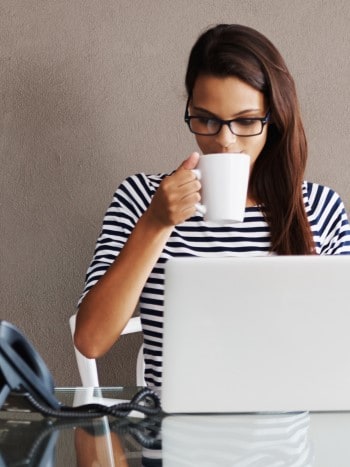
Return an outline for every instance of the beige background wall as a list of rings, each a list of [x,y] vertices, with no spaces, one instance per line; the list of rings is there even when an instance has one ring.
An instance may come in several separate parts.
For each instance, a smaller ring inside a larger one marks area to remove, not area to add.
[[[48,364],[58,385],[71,385],[79,382],[68,327],[68,317],[74,312],[105,210],[117,185],[129,174],[140,171],[151,173],[172,170],[196,147],[182,120],[185,101],[183,81],[189,50],[199,33],[209,25],[221,22],[238,22],[255,27],[268,36],[282,52],[297,82],[310,148],[308,179],[332,186],[340,193],[348,210],[350,206],[349,168],[350,118],[350,43],[349,38],[350,2],[346,0],[175,0],[0,0],[0,194],[0,282],[0,317],[18,325],[34,343]],[[127,356],[136,339],[122,338],[115,351],[101,361],[102,384],[126,383],[132,381],[130,366],[117,364],[115,355]]]

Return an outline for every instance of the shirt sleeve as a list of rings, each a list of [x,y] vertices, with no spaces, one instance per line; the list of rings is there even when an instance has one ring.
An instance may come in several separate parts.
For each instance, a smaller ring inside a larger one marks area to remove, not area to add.
[[[104,217],[100,234],[97,240],[93,257],[86,274],[85,281],[85,286],[77,306],[79,307],[83,299],[88,292],[98,281],[102,277],[119,254],[140,217],[147,208],[157,187],[152,184],[147,176],[143,174],[138,174],[127,178],[119,187],[115,193],[111,203]]]
[[[339,195],[330,188],[315,184],[308,183],[308,215],[312,230],[314,234],[317,252],[322,255],[335,255],[350,254],[350,227],[348,217],[343,203]]]

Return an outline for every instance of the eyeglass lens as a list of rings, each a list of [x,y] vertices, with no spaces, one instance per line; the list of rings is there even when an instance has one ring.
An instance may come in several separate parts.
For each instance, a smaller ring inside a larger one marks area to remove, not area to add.
[[[206,135],[213,135],[219,133],[223,124],[228,124],[227,122],[223,122],[219,120],[205,117],[192,117],[190,120],[190,129],[195,133]],[[234,134],[238,136],[246,136],[257,135],[262,132],[263,124],[261,120],[247,119],[237,119],[229,123],[229,127]]]

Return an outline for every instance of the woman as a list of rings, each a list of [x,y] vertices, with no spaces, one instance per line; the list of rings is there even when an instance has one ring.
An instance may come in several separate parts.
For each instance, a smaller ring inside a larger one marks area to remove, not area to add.
[[[164,264],[171,256],[226,256],[282,254],[350,254],[350,227],[343,205],[338,195],[328,188],[303,181],[307,155],[307,146],[293,80],[280,54],[267,38],[253,29],[238,25],[219,25],[208,30],[198,39],[191,52],[186,77],[186,85],[188,96],[185,119],[203,154],[225,152],[233,153],[244,152],[251,156],[251,168],[245,217],[242,223],[221,226],[207,223],[196,212],[195,204],[200,200],[200,184],[191,169],[196,167],[200,154],[192,152],[172,175],[152,175],[139,174],[126,179],[115,193],[113,201],[106,214],[94,257],[87,274],[85,290],[80,302],[75,339],[76,346],[88,357],[98,357],[107,351],[117,339],[133,312],[139,300],[144,334],[146,373],[146,382],[150,385],[161,385],[163,296],[164,288]]]

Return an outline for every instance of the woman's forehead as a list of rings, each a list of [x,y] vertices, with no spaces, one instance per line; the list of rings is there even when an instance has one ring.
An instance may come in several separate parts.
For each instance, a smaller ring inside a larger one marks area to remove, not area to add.
[[[257,90],[247,83],[234,76],[224,77],[217,77],[209,75],[200,75],[197,79],[193,90],[191,103],[193,107],[202,108],[214,113],[220,110],[220,113],[230,114],[235,114],[243,110],[249,110],[264,111],[266,108],[266,99],[262,92]]]

